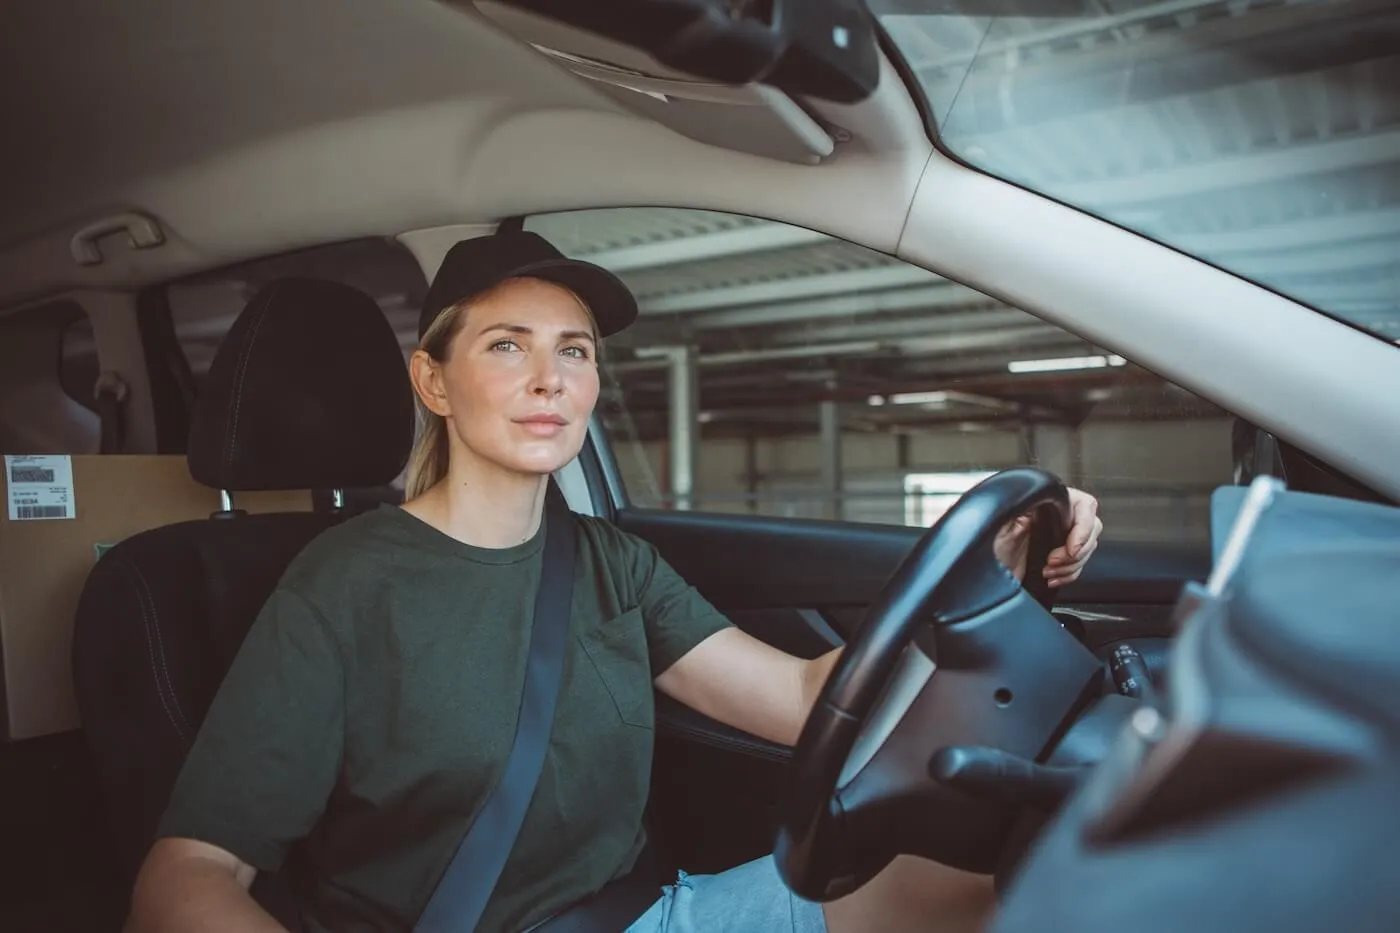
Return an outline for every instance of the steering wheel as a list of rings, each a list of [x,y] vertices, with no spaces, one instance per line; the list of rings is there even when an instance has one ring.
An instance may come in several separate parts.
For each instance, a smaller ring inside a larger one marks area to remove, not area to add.
[[[798,740],[792,763],[795,788],[780,812],[775,855],[780,874],[792,890],[808,900],[831,901],[860,887],[900,853],[919,855],[966,871],[993,873],[1024,809],[991,795],[971,793],[949,777],[950,770],[977,777],[979,750],[1009,756],[991,763],[993,777],[1006,778],[1008,760],[1034,770],[1046,759],[1100,688],[1102,663],[1033,598],[994,554],[997,531],[1016,517],[1037,509],[1036,525],[1052,528],[1041,540],[1059,543],[1069,516],[1068,491],[1057,477],[1040,469],[1022,468],[997,473],[969,491],[924,535],[885,586],[829,676]],[[1027,560],[1026,577],[1039,573],[1050,548]]]

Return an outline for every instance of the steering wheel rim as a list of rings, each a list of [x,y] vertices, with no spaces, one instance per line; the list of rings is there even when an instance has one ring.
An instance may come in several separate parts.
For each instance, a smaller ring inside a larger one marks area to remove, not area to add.
[[[832,900],[864,882],[847,876],[832,855],[832,838],[841,836],[838,782],[854,745],[921,621],[947,626],[982,616],[1024,591],[1020,583],[997,559],[993,547],[998,529],[1020,515],[1039,509],[1038,526],[1049,522],[1053,529],[1036,537],[1041,542],[1059,542],[1070,515],[1068,489],[1055,475],[1036,468],[1020,468],[997,473],[970,490],[919,540],[869,608],[861,628],[842,653],[822,689],[795,748],[792,765],[795,787],[781,814],[775,855],[781,875],[797,894],[813,900]],[[1032,558],[1043,564],[1049,547],[1041,554],[1028,556],[1026,576],[1039,571]]]

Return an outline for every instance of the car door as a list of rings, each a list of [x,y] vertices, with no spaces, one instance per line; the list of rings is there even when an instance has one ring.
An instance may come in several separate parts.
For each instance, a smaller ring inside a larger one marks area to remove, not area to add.
[[[1030,315],[863,248],[785,225],[712,212],[630,208],[531,217],[525,222],[567,251],[618,271],[638,295],[642,313],[637,324],[605,346],[600,414],[584,461],[609,514],[622,529],[654,544],[664,558],[740,628],[788,652],[811,658],[848,640],[881,588],[929,525],[971,485],[996,470],[1033,463],[1098,497],[1106,527],[1103,542],[1080,581],[1058,593],[1056,611],[1102,653],[1129,638],[1159,667],[1170,631],[1168,615],[1184,580],[1205,578],[1210,562],[1208,507],[1211,490],[1233,480],[1232,417],[1213,404]],[[658,695],[658,737],[650,820],[662,854],[693,872],[720,869],[770,851],[776,806],[786,791],[788,750],[721,725]]]

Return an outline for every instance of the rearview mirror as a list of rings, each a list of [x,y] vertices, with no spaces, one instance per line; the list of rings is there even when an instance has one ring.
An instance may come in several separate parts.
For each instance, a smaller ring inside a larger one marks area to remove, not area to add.
[[[862,0],[503,0],[507,3],[640,49],[667,66],[724,84],[766,83],[787,93],[851,104],[867,98],[878,86],[879,54],[875,23]]]

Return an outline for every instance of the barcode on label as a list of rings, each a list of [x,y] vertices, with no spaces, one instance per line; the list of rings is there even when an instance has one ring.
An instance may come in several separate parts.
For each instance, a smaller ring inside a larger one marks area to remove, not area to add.
[[[30,466],[14,466],[11,471],[11,483],[36,483],[53,484],[55,480],[55,471],[49,468]]]
[[[44,505],[35,506],[31,505],[17,505],[16,510],[16,518],[21,520],[67,518],[67,508],[61,505],[56,506]]]

